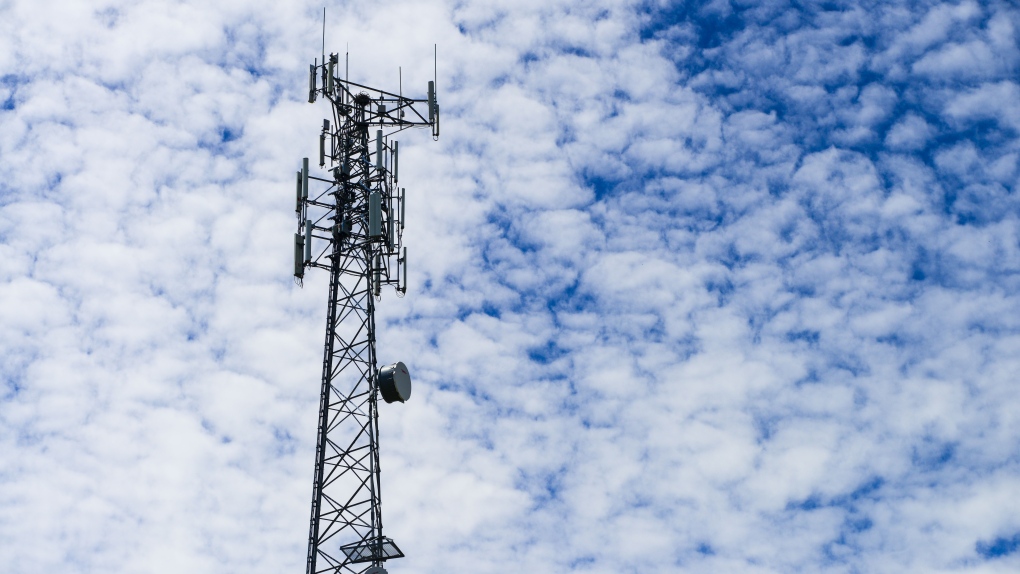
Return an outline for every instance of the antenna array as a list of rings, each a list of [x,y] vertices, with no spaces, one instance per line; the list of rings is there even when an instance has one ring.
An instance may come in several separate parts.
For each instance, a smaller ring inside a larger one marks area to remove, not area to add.
[[[434,138],[439,137],[439,113],[433,80],[428,83],[427,98],[417,99],[372,88],[338,77],[338,55],[332,54],[309,67],[308,101],[327,100],[333,117],[324,119],[319,138],[318,167],[325,177],[312,175],[308,157],[297,174],[295,206],[299,226],[294,238],[294,276],[300,286],[308,268],[321,268],[330,272],[329,292],[306,574],[341,573],[379,574],[385,561],[404,556],[395,543],[383,535],[378,440],[378,399],[404,402],[410,395],[410,378],[402,362],[377,369],[374,311],[384,285],[392,285],[401,297],[407,288],[407,248],[402,244],[405,219],[405,189],[399,186],[399,146],[393,135],[411,127],[429,127]]]

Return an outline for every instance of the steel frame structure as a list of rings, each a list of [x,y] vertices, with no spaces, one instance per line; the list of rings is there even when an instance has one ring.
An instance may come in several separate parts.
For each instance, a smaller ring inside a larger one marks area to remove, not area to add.
[[[398,144],[390,136],[410,127],[430,127],[434,138],[438,138],[438,110],[432,81],[427,99],[414,99],[364,86],[337,76],[337,55],[309,67],[309,103],[321,97],[331,103],[332,121],[324,120],[320,141],[319,167],[328,171],[330,178],[311,176],[307,157],[298,173],[296,209],[299,221],[295,242],[295,280],[300,284],[307,268],[327,269],[330,275],[306,574],[378,572],[385,560],[404,556],[396,545],[383,535],[379,449],[378,404],[379,393],[374,311],[383,285],[394,285],[399,297],[406,291],[406,248],[401,245],[404,222],[404,190],[398,187]]]

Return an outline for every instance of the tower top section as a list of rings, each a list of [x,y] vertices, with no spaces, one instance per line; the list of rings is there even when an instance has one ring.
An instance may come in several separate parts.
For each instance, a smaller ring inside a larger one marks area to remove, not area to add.
[[[364,126],[377,126],[387,130],[387,135],[412,127],[430,127],[434,138],[439,137],[439,117],[435,81],[429,81],[425,98],[417,99],[404,96],[401,89],[398,94],[360,84],[338,76],[338,54],[330,54],[321,64],[317,61],[309,67],[309,103],[314,103],[320,96],[332,102],[337,122],[356,115]]]

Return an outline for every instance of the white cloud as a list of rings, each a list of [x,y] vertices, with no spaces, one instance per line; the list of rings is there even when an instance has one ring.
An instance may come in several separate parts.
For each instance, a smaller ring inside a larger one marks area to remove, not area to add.
[[[961,76],[981,77],[994,68],[994,56],[992,50],[983,42],[975,41],[964,43],[957,43],[949,44],[932,53],[926,55],[914,64],[913,69],[915,73],[924,74],[945,80]]]
[[[885,144],[893,150],[917,150],[925,147],[934,133],[930,125],[922,118],[914,114],[909,114],[895,124],[886,135]]]
[[[1001,82],[983,84],[978,87],[954,95],[948,102],[945,109],[946,116],[954,120],[964,122],[976,120],[989,119],[1016,129],[1020,126],[1020,104],[1018,98],[1020,94],[1020,88],[1013,81],[999,81]]]

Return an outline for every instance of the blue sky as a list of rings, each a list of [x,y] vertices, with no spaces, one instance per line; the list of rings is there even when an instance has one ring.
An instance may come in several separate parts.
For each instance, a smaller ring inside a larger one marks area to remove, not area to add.
[[[380,409],[385,530],[407,554],[390,572],[1013,572],[1020,568],[1020,336],[1018,184],[1020,180],[1020,11],[1009,2],[547,2],[355,2],[327,4],[327,51],[350,51],[351,79],[386,88],[424,95],[437,42],[442,135],[436,143],[422,130],[401,135],[401,179],[407,190],[411,286],[403,300],[385,292],[378,312],[380,361],[405,361],[416,382],[412,401]],[[292,282],[293,174],[303,156],[314,156],[324,106],[306,104],[307,66],[321,52],[321,4],[260,2],[53,2],[0,5],[0,540],[0,562],[8,572],[284,572],[304,569],[326,292],[324,274]]]

